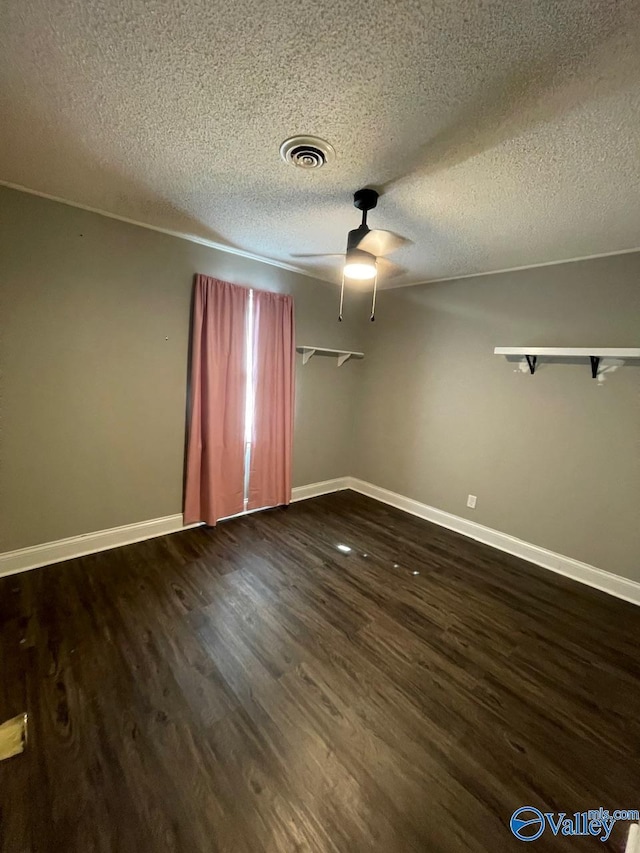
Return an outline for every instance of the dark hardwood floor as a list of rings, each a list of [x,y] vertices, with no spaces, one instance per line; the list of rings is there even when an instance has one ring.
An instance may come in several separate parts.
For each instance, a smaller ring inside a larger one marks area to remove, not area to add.
[[[216,529],[195,529],[0,580],[0,721],[27,709],[30,737],[24,754],[0,763],[0,848],[11,853],[55,851],[282,853],[382,853],[522,850],[508,828],[510,815],[521,804],[570,813],[591,808],[638,808],[640,801],[640,609],[348,491],[223,523]],[[531,846],[542,851],[623,850],[629,824],[617,824],[610,841],[545,835]]]

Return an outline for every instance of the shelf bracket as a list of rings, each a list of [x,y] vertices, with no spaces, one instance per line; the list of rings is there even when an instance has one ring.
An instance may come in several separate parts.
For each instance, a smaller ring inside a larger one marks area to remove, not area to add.
[[[303,352],[303,356],[302,361],[303,365],[307,364],[307,363],[315,353],[317,351],[314,349],[307,349]]]
[[[337,367],[340,367],[351,357],[352,353],[345,353],[337,356]]]
[[[537,361],[537,356],[526,355],[525,357],[527,361],[531,375],[532,373],[532,376],[535,372]]]
[[[600,357],[596,356],[590,356],[592,378],[595,379],[597,378],[600,360]]]

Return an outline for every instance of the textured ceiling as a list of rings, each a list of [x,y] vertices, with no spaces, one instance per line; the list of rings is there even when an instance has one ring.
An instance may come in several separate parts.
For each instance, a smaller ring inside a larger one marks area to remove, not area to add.
[[[359,222],[350,197],[360,185],[382,188],[384,195],[369,224],[394,230],[414,241],[392,257],[410,271],[398,284],[623,250],[640,246],[640,0],[315,0],[216,0],[4,0],[0,18],[0,180],[160,227],[225,243],[260,255],[293,263],[290,253],[342,251],[347,230]],[[279,143],[295,133],[317,134],[333,143],[337,160],[315,174],[296,169],[279,160]],[[307,266],[328,278],[333,268]]]

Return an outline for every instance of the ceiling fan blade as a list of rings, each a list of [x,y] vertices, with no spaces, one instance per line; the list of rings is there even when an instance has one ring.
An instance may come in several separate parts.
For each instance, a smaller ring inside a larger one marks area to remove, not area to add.
[[[369,252],[377,257],[384,256],[393,252],[410,242],[409,240],[393,232],[385,230],[374,229],[367,232],[363,239],[358,243],[357,248],[361,250]]]
[[[380,278],[385,280],[407,272],[405,268],[383,257],[378,257],[376,261],[376,267]]]
[[[295,258],[306,258],[339,257],[343,257],[345,253],[325,253],[321,254],[291,254],[290,257]]]

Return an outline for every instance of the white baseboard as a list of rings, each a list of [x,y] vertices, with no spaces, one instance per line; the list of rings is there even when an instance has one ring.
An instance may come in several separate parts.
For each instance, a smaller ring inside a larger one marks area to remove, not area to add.
[[[350,489],[483,543],[602,591],[640,606],[640,583],[606,571],[563,555],[556,553],[501,532],[358,479],[351,477],[348,481]]]
[[[77,557],[113,548],[180,531],[197,525],[184,526],[182,513],[63,539],[0,554],[0,576],[9,575]]]
[[[24,548],[0,554],[0,577],[26,571],[59,562],[160,536],[200,526],[196,524],[184,526],[182,513],[164,517],[117,527]],[[349,478],[343,477],[294,488],[291,493],[293,502],[348,488],[347,482]],[[249,514],[240,512],[238,516]]]
[[[640,606],[640,583],[633,581],[563,555],[556,553],[487,527],[353,477],[343,477],[293,488],[291,501],[295,502],[346,489],[350,489],[510,554]],[[0,576],[9,575],[97,552],[196,527],[198,524],[184,526],[182,514],[168,516],[42,544],[0,554]]]
[[[350,488],[350,483],[353,478],[347,477],[342,477],[293,488],[292,493],[291,501],[295,502]]]

